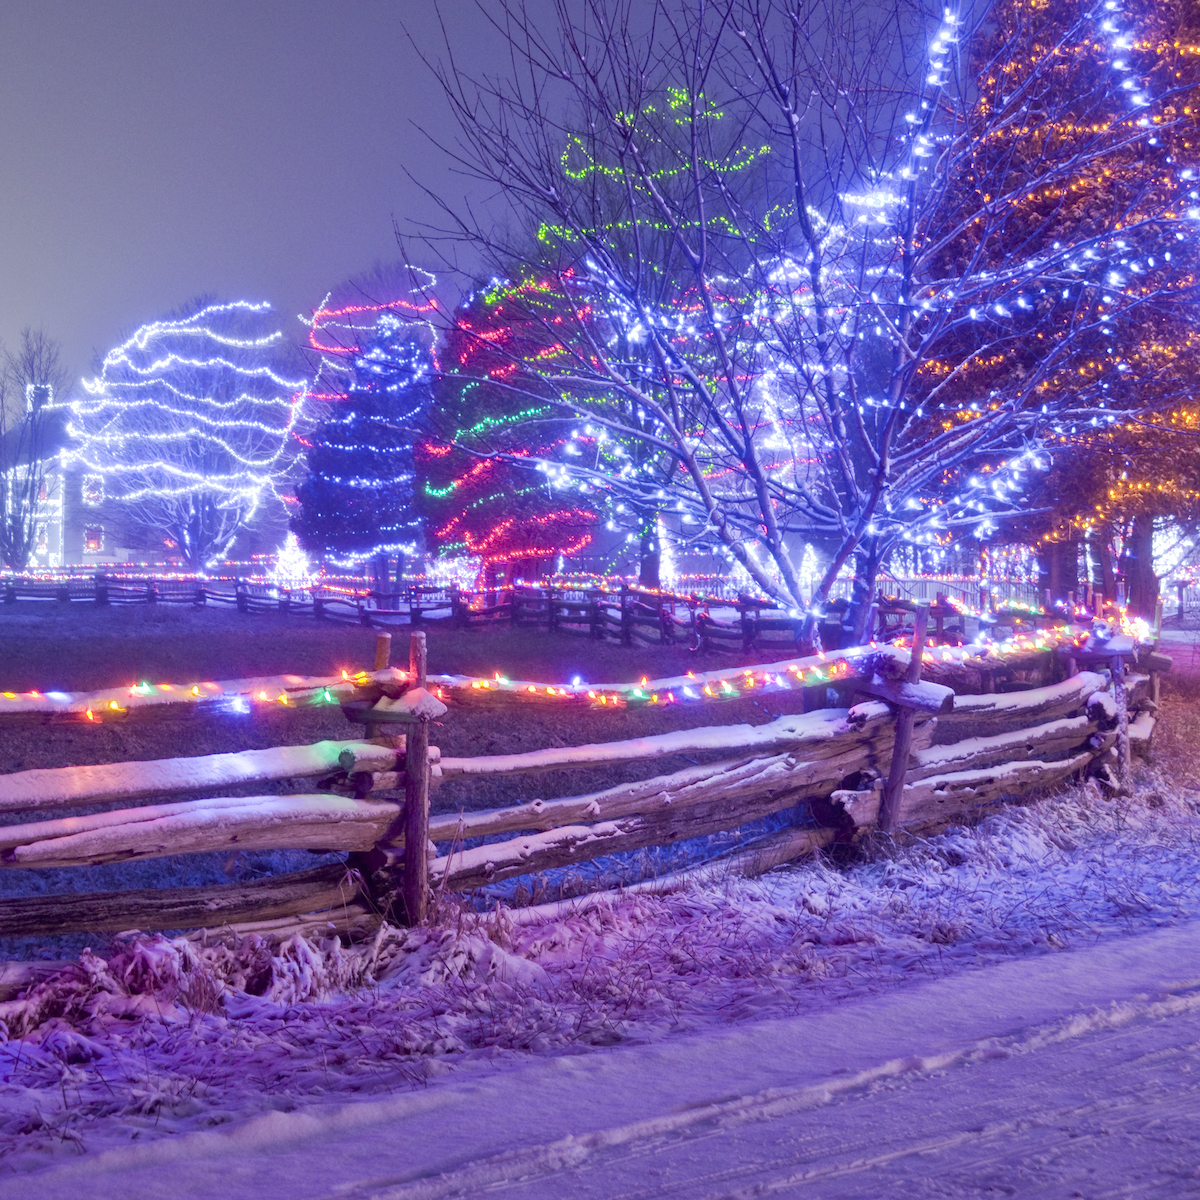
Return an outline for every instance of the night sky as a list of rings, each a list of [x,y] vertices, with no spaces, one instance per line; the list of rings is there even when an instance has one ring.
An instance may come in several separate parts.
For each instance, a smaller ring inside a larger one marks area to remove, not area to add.
[[[40,326],[62,342],[73,378],[90,372],[93,354],[199,293],[272,302],[289,332],[300,328],[294,314],[310,310],[341,280],[398,256],[391,223],[432,218],[432,204],[405,175],[406,167],[435,189],[463,192],[446,163],[412,125],[447,130],[445,107],[403,30],[406,23],[421,44],[437,48],[437,26],[429,0],[79,0],[5,4],[0,22],[0,88],[2,92],[0,203],[0,337],[11,346],[24,325]],[[470,0],[446,0],[456,42],[476,62],[489,48]]]

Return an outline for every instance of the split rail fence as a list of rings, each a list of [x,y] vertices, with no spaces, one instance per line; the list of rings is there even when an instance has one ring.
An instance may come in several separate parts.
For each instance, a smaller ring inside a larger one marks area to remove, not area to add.
[[[245,884],[43,896],[0,901],[0,936],[211,927],[279,934],[321,930],[361,937],[383,918],[422,922],[432,889],[460,892],[609,855],[732,830],[745,835],[728,868],[758,872],[874,830],[930,829],[986,805],[1036,792],[1089,772],[1118,793],[1127,782],[1130,759],[1149,752],[1167,656],[1117,641],[1090,649],[1077,637],[1058,646],[982,660],[923,651],[925,611],[919,613],[915,652],[890,647],[872,649],[585,692],[425,674],[424,633],[413,634],[408,671],[388,667],[390,636],[380,635],[374,672],[338,679],[279,678],[187,686],[156,685],[90,695],[0,697],[0,721],[135,720],[255,703],[338,703],[367,736],[227,754],[20,771],[0,776],[0,812],[19,816],[0,830],[0,867],[73,867],[203,851],[309,849],[347,854],[346,862]],[[714,723],[660,735],[506,755],[448,758],[428,744],[429,721],[470,704],[517,722],[530,705],[593,704],[599,724],[607,707],[690,696],[709,709],[732,693],[800,686],[815,705],[836,697],[840,704],[752,725]],[[485,811],[430,813],[429,794],[442,781],[574,768],[605,768],[696,754],[706,761],[635,783]],[[271,781],[310,788],[292,794],[222,795],[223,788]],[[776,817],[774,832],[754,833],[754,822]]]

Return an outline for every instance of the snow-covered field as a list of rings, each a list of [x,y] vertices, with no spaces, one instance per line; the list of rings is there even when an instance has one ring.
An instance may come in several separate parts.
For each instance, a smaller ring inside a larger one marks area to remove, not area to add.
[[[1107,800],[1091,785],[899,848],[877,847],[866,858],[840,867],[812,861],[750,881],[732,877],[667,895],[625,895],[579,911],[479,915],[441,906],[436,926],[419,932],[384,928],[372,945],[351,949],[294,939],[272,953],[255,939],[236,945],[137,937],[109,962],[85,954],[79,967],[0,1008],[8,1040],[0,1049],[0,1187],[31,1187],[30,1171],[47,1180],[73,1159],[149,1142],[175,1140],[213,1126],[238,1127],[272,1112],[344,1113],[347,1101],[372,1104],[417,1093],[434,1103],[441,1091],[546,1057],[593,1056],[601,1047],[659,1044],[705,1045],[733,1025],[828,1013],[940,977],[985,977],[1003,961],[1073,952],[1200,917],[1200,795],[1146,771],[1133,800]],[[1180,965],[1180,974],[1200,975],[1194,962]]]

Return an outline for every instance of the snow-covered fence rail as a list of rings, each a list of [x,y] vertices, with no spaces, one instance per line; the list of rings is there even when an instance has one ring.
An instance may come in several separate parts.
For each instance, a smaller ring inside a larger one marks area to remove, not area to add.
[[[446,712],[444,702],[420,685],[422,670],[381,669],[338,681],[314,682],[292,677],[293,696],[335,691],[351,717],[373,730],[401,727],[406,734],[159,761],[31,770],[0,776],[0,812],[33,818],[0,827],[0,866],[69,867],[199,851],[290,848],[343,852],[348,863],[244,885],[29,898],[0,904],[0,935],[233,924],[257,929],[315,927],[357,932],[391,910],[399,883],[406,912],[419,918],[430,889],[467,890],[608,855],[740,829],[746,835],[737,862],[759,870],[877,828],[896,747],[898,714],[910,712],[913,729],[894,806],[896,828],[923,829],[1004,798],[1019,797],[1089,770],[1117,790],[1122,697],[1131,752],[1147,753],[1157,716],[1157,674],[1171,665],[1162,655],[1142,654],[1143,672],[1115,683],[1104,672],[1071,672],[1076,641],[1063,637],[1058,651],[1030,641],[990,658],[989,671],[972,673],[972,655],[935,648],[924,661],[931,680],[912,682],[906,650],[878,647],[750,669],[582,690],[509,681],[428,676],[427,685],[450,705],[488,705],[501,714],[529,704],[591,704],[599,721],[606,708],[689,699],[709,707],[734,691],[793,688],[840,691],[847,703],[753,725],[716,724],[645,737],[501,755],[445,758],[427,743],[428,719]],[[701,760],[683,769],[590,792],[481,811],[429,812],[428,789],[442,780],[460,781],[668,760],[684,755]],[[227,795],[221,791],[282,780],[299,781],[306,790],[290,795]],[[1016,691],[972,695],[966,689],[1005,672]],[[753,823],[774,817],[774,831],[754,834]],[[120,805],[64,817],[64,811]],[[162,705],[169,714],[183,710],[171,699]]]
[[[894,707],[875,700],[844,709],[823,710],[754,727],[719,727],[632,741],[487,758],[443,759],[439,765],[445,778],[651,759],[685,751],[730,754],[716,762],[582,796],[430,819],[430,839],[441,845],[430,867],[431,880],[450,890],[471,888],[623,851],[734,829],[791,808],[813,824],[772,833],[747,846],[761,862],[774,863],[874,827],[893,749]],[[1081,673],[1058,683],[1022,692],[974,698],[949,724],[967,735],[948,744],[932,744],[942,718],[920,710],[899,806],[898,825],[910,828],[929,826],[997,799],[1043,789],[1096,764],[1107,767],[1116,736],[1108,679],[1097,673]],[[1134,749],[1144,753],[1154,726],[1148,675],[1129,680],[1130,704],[1139,711]],[[515,833],[519,836],[463,847],[470,840]],[[391,848],[390,861],[399,862],[403,852]]]

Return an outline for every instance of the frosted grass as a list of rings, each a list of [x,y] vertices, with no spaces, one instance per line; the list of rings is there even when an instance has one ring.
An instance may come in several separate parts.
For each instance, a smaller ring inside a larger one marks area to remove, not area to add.
[[[1133,799],[1112,801],[1091,784],[899,847],[877,841],[863,860],[843,867],[816,860],[748,880],[732,876],[666,896],[615,894],[586,909],[517,925],[503,908],[482,915],[441,899],[435,926],[413,932],[384,927],[371,944],[353,948],[295,937],[273,949],[259,939],[133,937],[107,960],[85,950],[78,965],[0,1008],[0,1170],[30,1170],[52,1157],[242,1119],[264,1111],[411,1088],[448,1069],[469,1070],[534,1054],[567,1054],[826,1008],[845,999],[1018,956],[1054,952],[1200,916],[1200,797],[1147,772]]]

